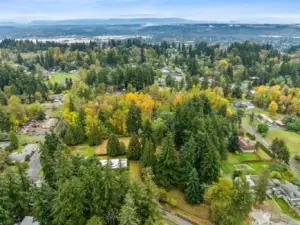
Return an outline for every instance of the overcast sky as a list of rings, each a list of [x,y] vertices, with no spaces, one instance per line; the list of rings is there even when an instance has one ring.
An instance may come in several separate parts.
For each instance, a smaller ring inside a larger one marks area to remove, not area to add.
[[[55,20],[93,18],[130,18],[153,17],[179,17],[193,20],[226,22],[231,21],[270,23],[300,23],[300,0],[0,0],[0,21],[28,22],[34,20]]]

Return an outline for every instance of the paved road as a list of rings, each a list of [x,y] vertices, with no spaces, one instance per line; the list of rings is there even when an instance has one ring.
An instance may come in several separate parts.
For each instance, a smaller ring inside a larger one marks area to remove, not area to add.
[[[269,148],[269,144],[260,134],[256,133],[256,131],[250,126],[243,122],[242,121],[241,125],[247,132],[255,136],[257,141],[261,142],[266,148]]]

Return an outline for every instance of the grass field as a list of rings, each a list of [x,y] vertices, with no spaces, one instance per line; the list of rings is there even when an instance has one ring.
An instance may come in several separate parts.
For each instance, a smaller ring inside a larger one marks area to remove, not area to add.
[[[287,216],[294,218],[292,219],[299,220],[300,222],[300,217],[297,213],[293,211],[291,207],[285,202],[286,201],[273,195],[272,198],[273,196],[273,198],[279,206],[284,214],[289,215]]]
[[[266,138],[269,143],[273,142],[271,141],[276,138],[276,137],[284,140],[292,155],[293,154],[300,154],[300,135],[296,133],[283,130],[273,129],[269,131],[266,137]]]
[[[84,143],[82,144],[77,146],[73,146],[69,147],[71,150],[71,154],[75,155],[80,154],[78,155],[89,156],[94,156],[95,148],[96,147],[89,146],[88,143]]]
[[[229,176],[230,175],[235,171],[235,169],[234,165],[241,164],[245,164],[249,166],[255,170],[248,171],[251,172],[253,174],[257,175],[262,173],[266,167],[267,167],[273,163],[271,162],[266,161],[260,162],[244,162],[242,161],[249,160],[258,160],[260,159],[258,155],[253,153],[245,154],[239,154],[229,153],[227,161],[222,162],[222,165],[223,175]],[[268,155],[264,157],[268,157],[267,161],[269,159]],[[264,159],[263,156],[262,159]],[[264,153],[259,153],[262,154]]]
[[[68,78],[70,78],[74,81],[79,80],[79,76],[76,74],[60,73],[56,73],[54,74],[53,74],[49,80],[52,83],[56,83],[54,82],[60,83],[64,83],[66,78],[70,79]]]
[[[176,200],[176,208],[174,207],[171,208],[173,212],[175,212],[180,215],[184,216],[185,218],[189,219],[197,224],[212,224],[208,221],[209,215],[209,210],[207,205],[203,204],[197,204],[193,205],[189,204],[185,201],[184,193],[177,189],[171,189],[167,194],[168,198],[171,199]]]
[[[18,142],[18,149],[17,149],[13,151],[16,152],[21,153],[26,144],[36,143],[43,140],[44,138],[44,136],[40,135],[42,136],[30,136],[26,134],[17,134]]]

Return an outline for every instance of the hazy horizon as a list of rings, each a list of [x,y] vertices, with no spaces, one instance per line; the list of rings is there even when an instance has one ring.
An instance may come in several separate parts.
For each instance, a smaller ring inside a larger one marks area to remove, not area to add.
[[[36,20],[57,20],[86,19],[139,18],[180,18],[197,21],[203,21],[226,22],[235,21],[243,23],[278,23],[287,24],[300,23],[300,2],[295,0],[279,1],[281,0],[267,0],[263,1],[253,0],[252,1],[246,0],[229,0],[225,2],[220,0],[213,1],[203,0],[150,0],[146,1],[138,0],[88,0],[84,1],[76,0],[29,0],[25,2],[21,0],[8,0],[4,2],[0,2],[0,22],[13,22],[24,23]]]

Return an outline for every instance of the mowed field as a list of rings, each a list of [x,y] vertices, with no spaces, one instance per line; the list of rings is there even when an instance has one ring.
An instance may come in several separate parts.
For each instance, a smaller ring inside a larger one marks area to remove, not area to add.
[[[61,73],[60,73],[57,73],[53,74],[49,80],[49,82],[54,83],[64,83],[66,78],[70,78],[74,81],[80,80],[79,79],[79,78],[78,74]]]
[[[270,129],[266,137],[267,141],[271,144],[274,139],[276,138],[283,139],[287,145],[291,154],[300,154],[300,135],[294,132],[291,132],[279,129]]]

